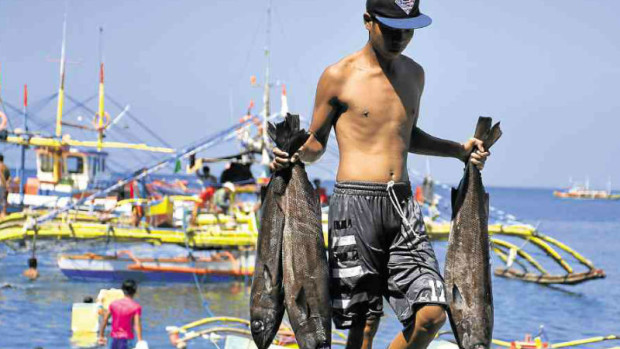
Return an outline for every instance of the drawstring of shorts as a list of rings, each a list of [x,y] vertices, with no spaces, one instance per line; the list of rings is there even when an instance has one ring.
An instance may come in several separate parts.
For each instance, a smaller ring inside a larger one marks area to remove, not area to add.
[[[408,244],[413,246],[408,247],[413,250],[413,247],[417,245],[422,236],[416,233],[413,227],[407,219],[403,210],[398,201],[398,198],[394,189],[395,182],[390,180],[387,184],[387,190],[388,196],[392,205],[402,220],[402,224],[405,226],[406,230],[410,232],[415,238],[412,244],[409,241],[409,237],[403,233],[405,240]]]

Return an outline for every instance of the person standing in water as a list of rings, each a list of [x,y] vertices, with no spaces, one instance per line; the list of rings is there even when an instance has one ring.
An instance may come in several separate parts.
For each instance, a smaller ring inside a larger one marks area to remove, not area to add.
[[[488,155],[479,139],[471,139],[462,144],[434,137],[417,128],[421,95],[424,87],[424,70],[417,62],[401,54],[414,36],[414,30],[430,25],[431,19],[419,11],[420,0],[367,0],[363,20],[369,36],[367,44],[361,49],[327,68],[318,82],[309,140],[293,155],[275,148],[271,169],[275,171],[299,160],[308,164],[318,160],[326,149],[330,131],[334,126],[340,157],[335,188],[329,206],[329,245],[330,287],[334,322],[337,328],[350,330],[346,348],[371,348],[383,311],[383,296],[387,300],[404,327],[388,348],[426,348],[446,320],[445,310],[447,306],[443,281],[435,255],[426,232],[420,208],[413,198],[407,171],[407,154],[412,153],[456,158],[464,162],[469,160],[481,170]]]
[[[8,203],[8,197],[10,186],[10,179],[11,175],[10,170],[4,162],[4,158],[3,154],[0,154],[0,203],[2,206],[0,213],[0,217],[4,217],[7,213]]]
[[[105,331],[110,315],[112,318],[112,329],[110,335],[112,339],[110,345],[110,349],[127,349],[134,348],[134,331],[139,342],[142,341],[142,328],[141,324],[142,310],[141,305],[134,300],[137,290],[137,285],[135,281],[131,279],[127,279],[123,283],[121,287],[125,297],[114,301],[109,305],[109,311],[105,312],[101,327],[100,327],[98,344],[106,344]]]

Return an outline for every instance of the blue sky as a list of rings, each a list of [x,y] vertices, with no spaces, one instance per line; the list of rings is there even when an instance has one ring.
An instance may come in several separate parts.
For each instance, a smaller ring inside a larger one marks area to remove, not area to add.
[[[609,177],[620,188],[620,165],[615,161],[620,150],[620,99],[618,95],[620,81],[620,20],[620,2],[607,0],[523,1],[428,1],[423,1],[420,9],[435,20],[430,27],[417,31],[406,53],[426,68],[426,87],[421,104],[420,127],[436,136],[464,142],[472,134],[478,115],[489,115],[502,122],[504,137],[498,142],[483,174],[488,185],[566,187],[569,177],[578,180],[589,176],[592,187],[604,187]],[[262,90],[250,86],[250,75],[263,79],[267,0],[242,0],[116,1],[72,0],[68,7],[67,55],[75,63],[67,65],[66,92],[80,100],[97,93],[98,63],[98,26],[103,26],[107,93],[124,104],[131,104],[131,112],[174,146],[181,146],[229,125],[243,114],[250,99],[260,102]],[[362,22],[365,1],[301,0],[273,0],[273,18],[271,28],[272,80],[287,84],[290,109],[310,117],[317,80],[325,67],[363,46],[368,38]],[[0,93],[4,100],[19,106],[23,84],[28,82],[31,102],[56,93],[58,82],[58,64],[52,61],[59,57],[65,1],[5,0],[0,1]],[[449,184],[459,181],[462,166],[456,160],[433,158],[429,161],[434,177]],[[114,153],[118,165],[132,169],[154,162],[152,157]],[[336,163],[332,155],[310,170],[312,175],[333,179]],[[411,155],[410,168],[424,173],[427,164],[423,157]],[[138,139],[158,143],[128,120],[129,130]],[[236,144],[224,144],[205,155],[228,154],[237,150]],[[40,112],[39,117],[54,120],[54,102]],[[16,166],[18,151],[4,149],[9,165]],[[279,109],[278,91],[273,91],[274,109]],[[92,116],[78,112],[67,117],[72,121],[81,113],[88,121]],[[111,115],[120,111],[109,105]],[[88,104],[95,109],[95,99]]]

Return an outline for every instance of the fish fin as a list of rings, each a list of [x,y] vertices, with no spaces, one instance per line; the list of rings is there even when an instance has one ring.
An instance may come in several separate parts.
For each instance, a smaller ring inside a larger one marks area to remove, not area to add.
[[[502,135],[502,132],[500,127],[500,123],[498,122],[490,129],[488,133],[483,140],[483,146],[485,150],[487,150],[491,148]]]
[[[305,321],[305,319],[309,318],[310,314],[310,306],[308,303],[304,288],[303,285],[299,290],[296,297],[295,298],[295,302],[299,310],[302,317],[301,321]]]
[[[277,129],[275,125],[272,122],[268,122],[268,134],[270,138],[271,138],[273,142],[277,142]]]
[[[461,193],[462,186],[460,184],[458,188],[451,188],[451,202],[452,214],[451,218],[454,219],[459,211],[463,200]]]
[[[447,309],[447,313],[450,324],[453,334],[454,337],[457,344],[461,349],[460,342],[461,344],[461,339],[459,338],[456,321],[455,321],[451,310],[449,306]]]
[[[267,193],[267,190],[268,186],[261,186],[260,189],[260,197],[261,203],[263,203],[265,202],[265,198]]]
[[[270,271],[269,272],[269,267],[266,265],[264,265],[263,273],[263,277],[265,281],[265,290],[267,293],[271,293],[273,286],[272,275]]]
[[[488,221],[489,213],[489,195],[490,194],[486,193],[484,195],[484,203],[485,211],[487,219]]]
[[[454,188],[451,188],[451,205],[453,212],[455,209],[456,201],[458,193],[458,190]]]
[[[452,294],[451,292],[452,298],[451,303],[453,303],[460,307],[464,304],[464,299],[457,285],[455,284],[454,283],[452,290]]]
[[[482,140],[485,135],[491,128],[492,122],[492,118],[490,117],[486,117],[480,116],[478,120],[475,132],[474,137],[475,138]]]

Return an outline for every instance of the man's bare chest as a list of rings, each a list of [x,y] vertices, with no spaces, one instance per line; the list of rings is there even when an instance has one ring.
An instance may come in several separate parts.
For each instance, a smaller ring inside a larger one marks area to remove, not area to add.
[[[410,122],[415,121],[419,104],[420,90],[411,84],[395,81],[391,81],[385,77],[377,77],[369,78],[362,75],[351,77],[344,86],[338,98],[348,106],[346,113],[348,117],[357,118],[373,123],[378,122],[392,122],[409,124]]]

